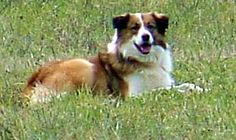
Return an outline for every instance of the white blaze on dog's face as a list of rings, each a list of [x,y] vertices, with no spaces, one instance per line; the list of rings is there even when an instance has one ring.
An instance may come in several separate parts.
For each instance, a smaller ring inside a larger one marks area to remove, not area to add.
[[[113,18],[113,26],[116,30],[116,32],[112,42],[114,45],[108,46],[108,51],[115,52],[118,50],[125,58],[132,57],[144,62],[151,62],[156,61],[158,60],[158,56],[166,49],[166,45],[163,40],[164,35],[166,30],[168,26],[168,17],[162,14],[152,13],[137,13],[133,14],[128,14],[121,16],[120,16]]]

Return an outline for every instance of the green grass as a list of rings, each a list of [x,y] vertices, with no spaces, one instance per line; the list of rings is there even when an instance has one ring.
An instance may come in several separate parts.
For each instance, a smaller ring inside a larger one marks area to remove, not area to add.
[[[52,1],[44,0],[33,1],[29,0],[5,0],[0,2],[0,104],[0,140],[21,139],[127,139],[236,139],[236,22],[236,3],[232,0],[191,0],[180,0],[176,1],[166,0],[131,1],[127,0],[116,1],[100,0],[86,0],[68,1],[56,0]],[[78,95],[73,95],[45,104],[31,106],[23,108],[17,104],[17,95],[21,90],[32,71],[47,61],[58,59],[76,57],[85,57],[93,55],[110,41],[113,34],[111,23],[111,17],[128,12],[144,12],[147,11],[155,11],[165,13],[170,16],[170,25],[166,39],[170,44],[174,44],[173,54],[175,61],[175,69],[173,75],[178,82],[191,82],[211,90],[205,93],[180,94],[173,90],[148,93],[136,98],[131,98],[126,101],[113,100],[98,96],[93,96],[87,91],[80,91]]]

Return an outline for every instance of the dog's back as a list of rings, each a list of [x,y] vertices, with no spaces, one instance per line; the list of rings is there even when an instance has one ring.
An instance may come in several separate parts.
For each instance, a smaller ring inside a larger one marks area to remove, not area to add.
[[[35,72],[32,75],[28,81],[28,82],[21,95],[21,97],[30,99],[33,97],[39,97],[38,95],[43,98],[43,96],[47,96],[50,94],[59,94],[63,92],[69,92],[83,87],[87,87],[101,91],[105,90],[106,89],[107,81],[106,75],[104,71],[104,68],[102,67],[98,58],[94,58],[90,60],[80,59],[72,59],[60,61],[51,62],[46,64],[41,67]],[[32,100],[36,100],[38,99],[34,99]],[[37,96],[33,96],[36,95],[37,93]]]

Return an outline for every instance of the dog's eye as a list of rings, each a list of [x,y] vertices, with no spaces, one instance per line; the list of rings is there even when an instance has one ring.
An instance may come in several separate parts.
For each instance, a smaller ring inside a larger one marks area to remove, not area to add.
[[[133,31],[137,31],[140,27],[140,25],[138,24],[133,24],[135,25],[131,26],[131,30]]]
[[[155,27],[155,25],[151,24],[147,24],[147,28],[150,29],[154,29]]]

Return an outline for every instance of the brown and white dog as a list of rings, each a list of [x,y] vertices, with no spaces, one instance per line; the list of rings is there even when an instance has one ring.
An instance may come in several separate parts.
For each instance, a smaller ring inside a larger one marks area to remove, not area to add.
[[[146,91],[162,87],[169,87],[173,85],[174,81],[171,76],[172,68],[172,62],[170,49],[164,40],[165,33],[168,26],[168,22],[169,18],[165,15],[156,13],[137,13],[133,14],[129,13],[124,15],[113,18],[113,25],[115,32],[112,42],[108,44],[108,50],[104,53],[100,53],[93,58],[87,59],[80,59],[80,58],[58,61],[48,63],[41,67],[35,72],[33,73],[21,95],[22,97],[30,100],[30,102],[44,102],[51,99],[47,97],[55,96],[59,96],[64,93],[80,89],[80,88],[85,87],[90,89],[95,93],[102,93],[115,94],[124,98],[138,95]]]

